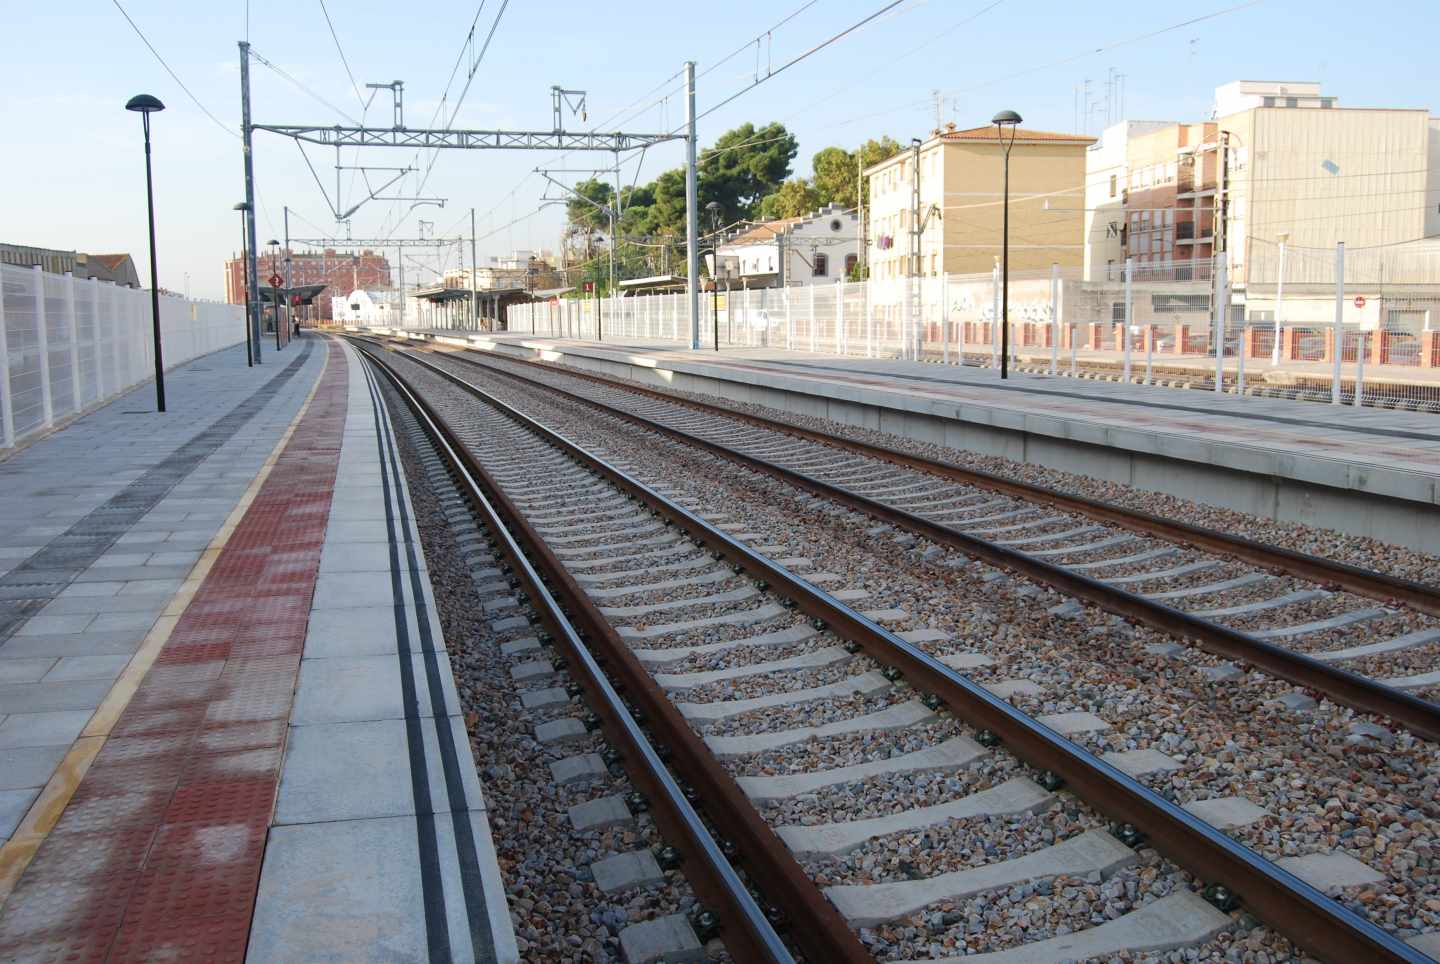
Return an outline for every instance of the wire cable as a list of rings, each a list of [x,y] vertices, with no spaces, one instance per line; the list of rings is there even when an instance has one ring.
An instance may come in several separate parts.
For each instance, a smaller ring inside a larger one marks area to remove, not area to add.
[[[112,0],[115,6],[159,63],[196,106],[211,120],[228,134],[237,138],[242,135],[223,122],[204,105],[183,82],[151,43],[118,0]],[[248,35],[248,4],[247,6],[247,37]]]

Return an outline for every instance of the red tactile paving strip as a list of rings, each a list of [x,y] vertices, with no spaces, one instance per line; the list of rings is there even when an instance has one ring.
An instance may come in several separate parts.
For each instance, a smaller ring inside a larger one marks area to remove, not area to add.
[[[348,374],[342,350],[331,342],[328,365],[307,412],[61,816],[0,912],[0,960],[75,962],[176,960],[243,961],[269,821],[273,810],[286,731],[337,470],[348,397]]]

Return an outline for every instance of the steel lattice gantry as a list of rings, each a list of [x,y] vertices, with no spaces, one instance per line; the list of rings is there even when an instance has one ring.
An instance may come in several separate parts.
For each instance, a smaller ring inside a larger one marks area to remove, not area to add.
[[[521,131],[416,128],[396,128],[263,124],[250,124],[252,130],[267,131],[318,145],[341,147],[404,147],[422,149],[496,149],[569,151],[586,150],[618,152],[644,148],[668,141],[683,139],[682,134],[644,134],[617,132]]]

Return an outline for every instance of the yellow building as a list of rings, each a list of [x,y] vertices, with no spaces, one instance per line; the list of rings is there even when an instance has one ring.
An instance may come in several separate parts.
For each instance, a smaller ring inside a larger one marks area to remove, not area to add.
[[[919,217],[923,227],[917,276],[989,273],[1001,253],[1003,201],[1003,153],[995,125],[957,131],[951,124],[919,145]],[[1089,136],[1017,128],[1005,130],[1006,143],[1015,136],[1010,158],[1010,271],[1048,271],[1053,262],[1067,268],[1081,266],[1084,260],[1083,221],[1075,212],[1084,205],[1087,148],[1096,140]],[[866,213],[870,278],[881,280],[905,278],[912,222],[916,215],[913,194],[915,151],[908,149],[866,170],[871,191]]]

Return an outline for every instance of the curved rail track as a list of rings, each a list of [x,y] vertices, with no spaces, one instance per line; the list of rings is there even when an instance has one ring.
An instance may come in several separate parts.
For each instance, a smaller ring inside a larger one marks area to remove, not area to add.
[[[1135,862],[1133,847],[1149,847],[1203,881],[1208,904],[1195,884],[1134,908],[1117,920],[1082,930],[1040,953],[1079,957],[1197,945],[1236,925],[1229,912],[1236,902],[1295,943],[1328,960],[1423,960],[1429,959],[1232,838],[1026,714],[903,636],[885,628],[886,612],[861,612],[689,508],[636,478],[626,465],[597,455],[456,373],[412,354],[387,353],[361,343],[367,356],[391,375],[495,506],[496,521],[515,534],[509,550],[528,559],[526,592],[552,593],[578,630],[556,634],[572,666],[584,650],[618,682],[681,776],[774,909],[770,912],[814,960],[854,960],[867,956],[856,934],[946,898],[957,899],[1037,875],[1073,872],[1103,876]],[[922,831],[966,813],[1008,813],[1016,820],[1039,819],[1063,785],[1094,811],[1086,831],[1022,857],[925,880],[820,887],[791,854],[840,853],[901,830]],[[939,806],[911,808],[883,820],[776,827],[774,801],[872,776],[909,771],[955,772],[1003,758],[1015,776],[1002,784]],[[777,776],[756,776],[737,761],[768,748],[844,733],[899,734],[928,724],[932,744],[912,753],[895,752],[881,765],[833,768],[820,765]],[[714,673],[682,674],[658,672],[702,650],[760,657]],[[709,684],[749,674],[773,683],[762,696],[736,700]],[[785,688],[788,672],[800,667],[834,667],[831,682],[807,689]],[[781,709],[798,705],[814,710],[816,725],[786,729]],[[804,642],[798,655],[776,661],[764,656]]]
[[[445,351],[445,357],[524,381],[858,509],[879,520],[1012,571],[1107,610],[1366,712],[1377,714],[1429,740],[1440,740],[1440,706],[1408,691],[1440,688],[1440,589],[1311,555],[870,444],[780,422],[536,362]],[[1372,641],[1352,646],[1346,636],[1359,630]]]

